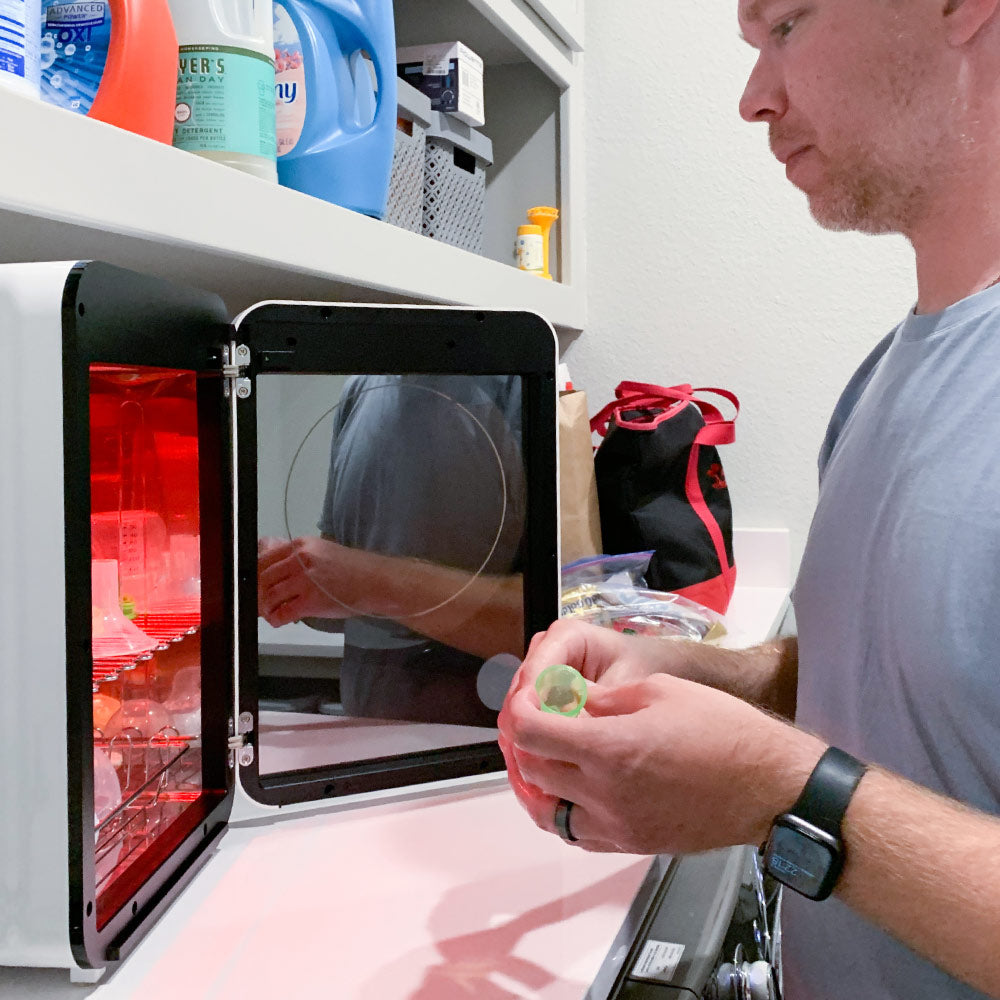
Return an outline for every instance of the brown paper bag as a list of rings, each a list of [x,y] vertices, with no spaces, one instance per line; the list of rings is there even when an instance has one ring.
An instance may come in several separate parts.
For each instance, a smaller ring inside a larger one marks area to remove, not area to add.
[[[600,519],[593,456],[592,440],[585,392],[581,391],[560,392],[558,410],[560,468],[560,509],[561,561],[564,565],[583,557],[602,553]]]

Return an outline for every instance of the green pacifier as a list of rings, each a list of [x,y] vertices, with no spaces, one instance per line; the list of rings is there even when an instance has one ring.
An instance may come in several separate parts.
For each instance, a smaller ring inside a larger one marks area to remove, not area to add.
[[[587,697],[587,683],[583,676],[574,668],[565,664],[556,664],[545,669],[536,680],[535,687],[539,697],[541,710],[569,717],[576,717],[584,707]]]

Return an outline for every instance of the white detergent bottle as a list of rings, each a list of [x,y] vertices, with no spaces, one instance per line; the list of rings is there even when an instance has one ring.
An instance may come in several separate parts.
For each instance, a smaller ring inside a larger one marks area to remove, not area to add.
[[[40,82],[40,36],[41,0],[0,0],[0,88],[5,88],[27,96],[38,98]]]
[[[272,0],[168,0],[179,45],[178,79],[173,146],[276,183],[275,84]]]

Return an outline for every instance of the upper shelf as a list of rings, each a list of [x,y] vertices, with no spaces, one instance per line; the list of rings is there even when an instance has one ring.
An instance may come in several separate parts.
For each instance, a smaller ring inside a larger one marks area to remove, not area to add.
[[[538,312],[563,332],[583,328],[583,297],[567,287],[389,225],[104,124],[0,89],[0,120],[5,134],[21,136],[17,151],[0,159],[0,261],[98,259],[216,291],[234,313],[266,298],[456,304]]]

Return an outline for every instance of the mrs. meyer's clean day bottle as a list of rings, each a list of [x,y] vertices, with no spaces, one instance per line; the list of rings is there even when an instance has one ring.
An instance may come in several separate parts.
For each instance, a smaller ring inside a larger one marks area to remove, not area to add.
[[[275,82],[273,51],[273,17],[271,0],[169,0],[179,45],[177,85],[173,146],[276,183]]]

